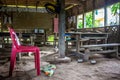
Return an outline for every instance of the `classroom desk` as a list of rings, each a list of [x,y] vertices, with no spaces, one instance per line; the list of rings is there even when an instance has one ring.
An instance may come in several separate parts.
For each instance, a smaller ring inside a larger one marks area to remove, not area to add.
[[[11,44],[12,44],[10,36],[10,33],[8,32],[0,32],[0,42],[1,48],[9,47],[8,48],[10,47],[11,49]],[[21,36],[24,38],[22,39],[31,38],[29,37],[33,34],[29,33],[16,33],[21,40]],[[30,41],[29,40],[29,42],[30,42]]]
[[[86,32],[68,32],[65,34],[75,35],[76,37],[76,41],[75,39],[76,43],[76,52],[79,53],[80,48],[81,44],[80,46],[80,41],[83,39],[90,39],[88,40],[93,39],[104,39],[105,41],[105,45],[107,42],[108,34],[110,33],[100,33]],[[68,47],[68,46],[67,45],[67,47]]]

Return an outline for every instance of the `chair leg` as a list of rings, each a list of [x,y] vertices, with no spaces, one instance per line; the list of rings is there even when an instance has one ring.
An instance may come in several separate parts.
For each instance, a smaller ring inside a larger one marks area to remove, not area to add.
[[[16,60],[16,52],[14,51],[13,50],[11,54],[10,65],[9,72],[9,76],[12,76],[12,74]]]
[[[35,60],[34,58],[35,62],[35,69],[37,69],[37,55],[38,54],[34,53],[34,56]]]
[[[39,77],[40,73],[40,58],[39,49],[37,49],[36,52],[37,58],[36,63],[37,61],[37,74]]]

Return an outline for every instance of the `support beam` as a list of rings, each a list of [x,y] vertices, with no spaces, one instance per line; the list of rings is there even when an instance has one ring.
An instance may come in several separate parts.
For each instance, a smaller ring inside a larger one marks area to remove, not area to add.
[[[59,16],[59,53],[61,58],[64,58],[65,56],[65,37],[64,39],[65,31],[65,0],[59,0],[60,2],[60,6],[61,8]]]
[[[27,6],[18,6],[17,10],[16,7],[16,6],[11,7],[10,5],[7,5],[7,7],[2,7],[0,10],[2,12],[6,12],[4,11],[11,12],[17,12],[15,11],[22,12],[34,12],[47,13],[46,9],[41,7],[41,8],[38,7],[36,12],[36,8],[35,7],[31,8],[33,6],[28,6],[28,8],[25,7]],[[9,8],[9,6],[10,6],[10,7]]]

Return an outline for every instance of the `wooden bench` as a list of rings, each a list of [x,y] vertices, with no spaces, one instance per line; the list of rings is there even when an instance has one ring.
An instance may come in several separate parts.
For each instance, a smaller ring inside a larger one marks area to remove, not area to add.
[[[118,46],[120,46],[120,43],[111,43],[107,44],[102,44],[88,45],[84,45],[79,48],[85,48],[84,55],[84,60],[87,61],[89,60],[89,58],[92,54],[101,53],[106,53],[104,54],[109,53],[116,53],[116,57],[119,58]],[[104,48],[105,49],[101,50],[90,51],[91,48],[97,48],[98,47]],[[106,48],[110,48],[109,47],[113,49],[108,49]]]
[[[66,45],[66,51],[68,51],[68,47],[69,45],[70,47],[69,42],[71,43],[74,43],[75,41],[75,44],[77,40],[67,40],[65,41]],[[88,45],[88,43],[89,39],[87,38],[83,38],[79,40],[80,44],[78,45],[82,46],[85,41]],[[73,46],[72,44],[71,46]]]

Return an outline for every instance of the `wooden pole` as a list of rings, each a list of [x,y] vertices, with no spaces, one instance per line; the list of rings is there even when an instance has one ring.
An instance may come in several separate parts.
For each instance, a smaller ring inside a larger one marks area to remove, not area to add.
[[[65,57],[65,37],[64,39],[65,31],[65,0],[59,0],[60,4],[60,8],[61,8],[59,16],[59,54],[60,56],[58,57],[63,58]]]

